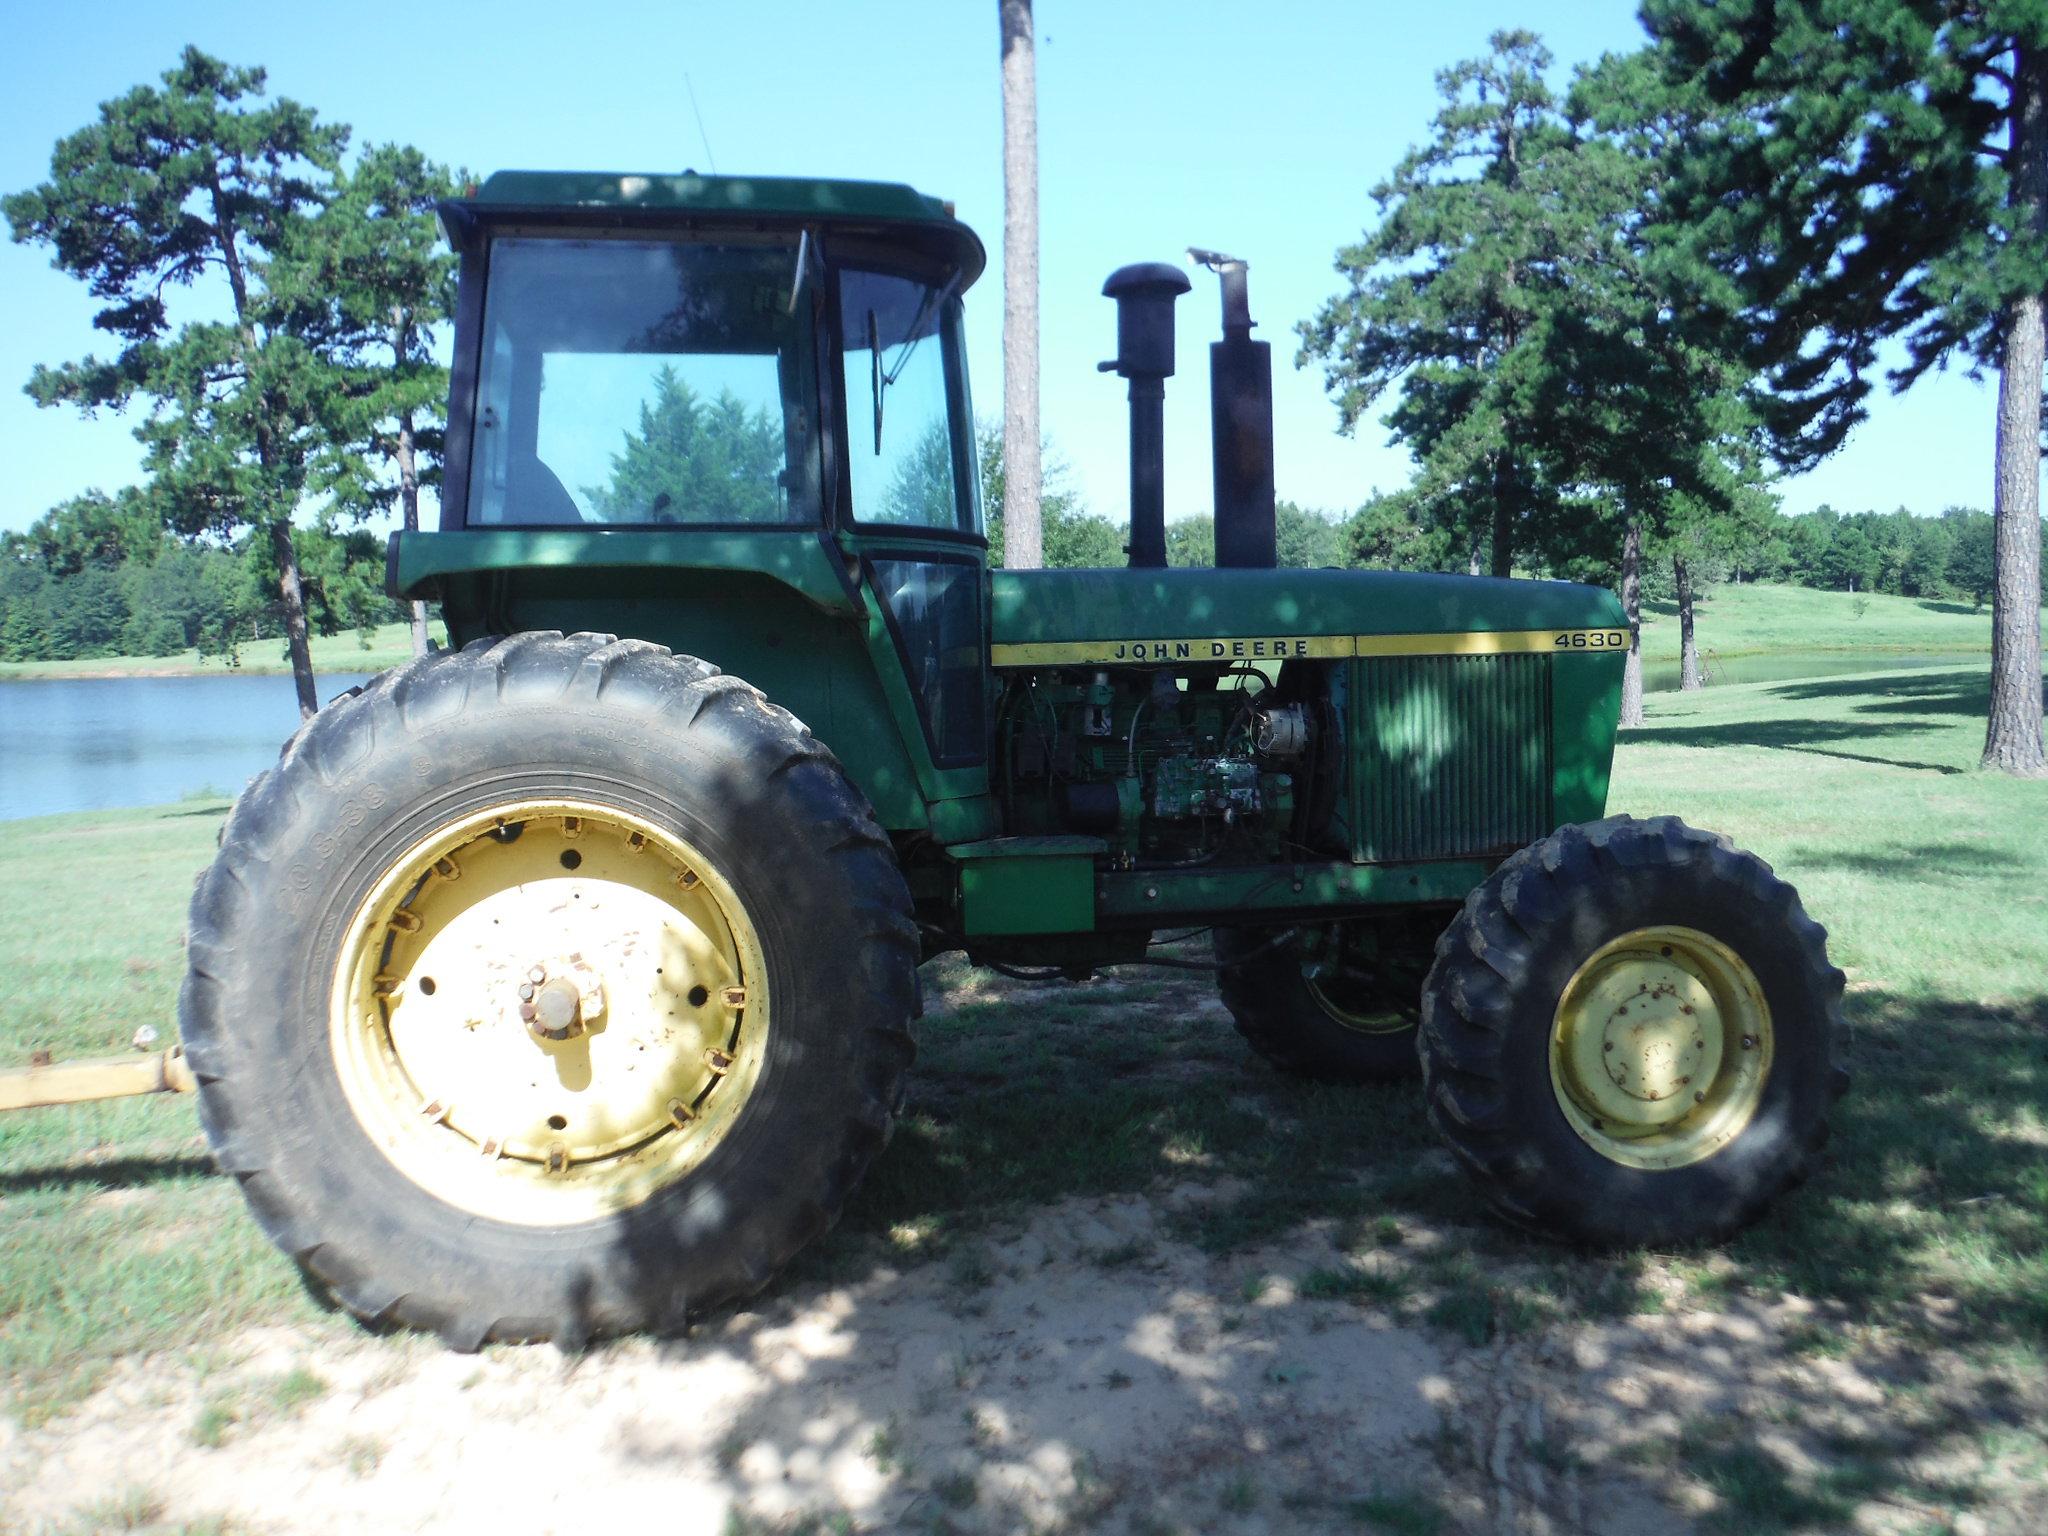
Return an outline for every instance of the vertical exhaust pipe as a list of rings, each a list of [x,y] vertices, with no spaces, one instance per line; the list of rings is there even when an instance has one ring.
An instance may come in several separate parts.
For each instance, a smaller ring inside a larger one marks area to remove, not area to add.
[[[1218,274],[1221,290],[1223,339],[1210,347],[1216,566],[1270,568],[1277,564],[1273,432],[1271,344],[1251,339],[1246,261],[1191,247],[1190,258]]]
[[[1127,550],[1130,569],[1166,567],[1163,471],[1163,380],[1174,373],[1174,303],[1192,284],[1182,269],[1167,263],[1144,263],[1122,267],[1110,275],[1101,291],[1118,303],[1118,356],[1097,366],[1101,372],[1115,372],[1129,381],[1130,429],[1130,533]]]

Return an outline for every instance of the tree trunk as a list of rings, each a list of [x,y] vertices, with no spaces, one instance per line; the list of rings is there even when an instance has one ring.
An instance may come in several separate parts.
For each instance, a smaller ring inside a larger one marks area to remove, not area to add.
[[[1496,456],[1492,530],[1491,575],[1498,577],[1512,576],[1515,523],[1515,469],[1511,445]]]
[[[1631,516],[1626,524],[1621,565],[1621,598],[1630,635],[1630,644],[1624,667],[1619,725],[1624,728],[1640,727],[1644,722],[1643,679],[1640,646],[1640,611],[1642,536],[1639,518]]]
[[[1981,766],[2029,776],[2048,774],[2043,742],[2040,546],[2041,415],[2045,337],[2042,295],[2028,294],[2016,299],[2007,311],[2000,378],[1996,456],[1991,700]],[[2033,232],[2048,231],[2048,54],[2016,48],[2011,136],[2014,203]]]
[[[416,532],[419,526],[418,505],[419,488],[414,440],[412,412],[401,411],[397,419],[396,456],[404,531]],[[415,657],[425,656],[429,649],[427,608],[423,601],[415,600],[410,604],[412,652]]]
[[[318,710],[317,690],[311,663],[302,579],[291,528],[290,509],[268,522],[268,534],[279,574],[279,591],[284,613],[289,656],[302,719],[311,718]],[[239,359],[246,371],[257,349],[257,335],[250,314],[250,297],[238,245],[238,229],[227,213],[225,197],[216,171],[210,182],[216,237],[230,283],[240,341]],[[266,482],[270,481],[274,470],[271,438],[268,428],[259,424],[256,434],[257,457]]]
[[[1468,553],[1468,574],[1475,577],[1482,575],[1481,539],[1476,532],[1471,535]]]
[[[1691,571],[1684,556],[1673,554],[1673,570],[1681,638],[1681,662],[1680,687],[1684,692],[1703,688],[1703,677],[1695,635],[1694,594]]]
[[[1041,437],[1039,411],[1038,233],[1034,26],[1032,0],[999,0],[1005,203],[1004,244],[1004,562],[1011,568],[1039,568],[1042,564],[1041,497]]]
[[[284,612],[287,641],[302,720],[314,715],[319,707],[311,661],[302,580],[288,517],[271,521],[268,529],[274,558],[279,569],[279,589]]]

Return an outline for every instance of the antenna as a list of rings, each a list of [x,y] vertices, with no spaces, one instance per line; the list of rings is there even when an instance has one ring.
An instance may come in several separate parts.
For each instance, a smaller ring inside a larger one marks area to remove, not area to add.
[[[690,77],[686,71],[685,78],[686,89],[703,145],[707,161],[713,175],[718,174],[714,153],[711,148],[694,92]]]

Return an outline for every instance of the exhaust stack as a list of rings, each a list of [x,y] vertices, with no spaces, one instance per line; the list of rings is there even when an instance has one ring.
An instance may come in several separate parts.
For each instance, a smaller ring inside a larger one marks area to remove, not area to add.
[[[1130,569],[1166,567],[1163,471],[1163,380],[1174,373],[1174,303],[1192,287],[1182,269],[1167,263],[1141,263],[1120,268],[1107,279],[1102,292],[1116,301],[1118,310],[1118,356],[1098,365],[1100,372],[1114,371],[1129,381],[1130,427],[1130,534],[1127,550]]]
[[[1190,247],[1189,258],[1217,273],[1220,280],[1223,339],[1210,347],[1216,566],[1270,568],[1277,564],[1275,505],[1271,345],[1251,339],[1246,261]]]

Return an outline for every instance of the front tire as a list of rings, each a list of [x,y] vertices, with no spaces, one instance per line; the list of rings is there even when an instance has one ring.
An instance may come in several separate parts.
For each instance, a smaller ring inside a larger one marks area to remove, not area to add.
[[[391,671],[315,716],[236,804],[192,903],[181,1024],[209,1140],[272,1239],[359,1318],[437,1331],[453,1347],[675,1327],[694,1311],[753,1292],[830,1223],[885,1138],[910,1060],[917,942],[908,893],[887,839],[832,757],[794,718],[712,667],[642,642],[542,633],[477,643]]]
[[[1757,857],[1671,817],[1642,820],[1623,816],[1563,829],[1512,857],[1472,894],[1441,940],[1423,995],[1421,1052],[1430,1118],[1498,1213],[1524,1227],[1595,1246],[1676,1245],[1718,1240],[1747,1225],[1815,1168],[1827,1136],[1827,1111],[1847,1082],[1833,1061],[1844,977],[1826,958],[1825,931],[1806,915],[1794,890]]]

